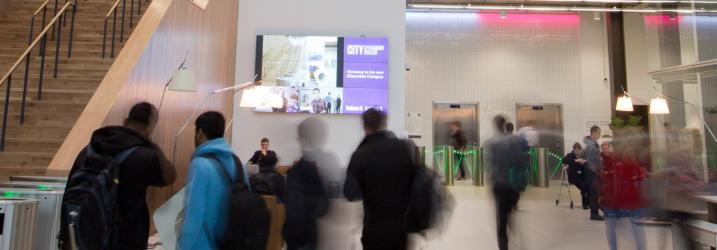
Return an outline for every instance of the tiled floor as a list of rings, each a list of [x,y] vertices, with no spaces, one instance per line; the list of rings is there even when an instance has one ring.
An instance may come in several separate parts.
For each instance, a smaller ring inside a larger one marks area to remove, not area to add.
[[[579,194],[573,186],[573,198],[576,203],[575,209],[570,209],[567,193],[563,193],[562,200],[558,207],[555,203],[559,188],[559,182],[552,182],[550,188],[530,188],[522,195],[511,233],[511,249],[526,250],[599,250],[608,249],[605,233],[605,226],[603,222],[588,221],[589,212],[578,207],[579,203]],[[488,187],[477,187],[470,185],[468,180],[458,183],[449,189],[456,203],[453,215],[448,220],[442,232],[433,232],[425,239],[416,235],[412,236],[412,249],[461,250],[491,250],[497,248],[493,199]],[[332,212],[321,220],[321,237],[320,249],[337,250],[361,250],[360,239],[362,207],[360,203],[336,202],[332,204]],[[645,228],[648,250],[667,250],[672,249],[671,233],[669,227],[654,226]],[[630,227],[621,227],[618,232],[620,239],[620,249],[633,249]]]

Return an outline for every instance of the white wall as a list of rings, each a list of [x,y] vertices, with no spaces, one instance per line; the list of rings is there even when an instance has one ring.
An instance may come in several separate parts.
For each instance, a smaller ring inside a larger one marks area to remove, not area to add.
[[[255,45],[256,35],[262,34],[349,36],[389,37],[389,129],[400,131],[404,129],[405,89],[404,61],[405,57],[405,1],[365,0],[249,0],[240,2],[239,8],[236,65],[236,83],[249,81],[254,75]],[[280,157],[280,164],[290,164],[301,157],[297,141],[297,126],[301,121],[309,116],[301,114],[259,114],[247,109],[240,108],[237,101],[235,104],[232,145],[239,156],[246,160],[259,146],[259,140],[263,137],[269,137],[272,147]],[[324,119],[329,125],[326,149],[337,156],[341,167],[345,167],[352,153],[363,137],[360,116],[344,115],[325,115],[319,117]]]
[[[407,13],[407,63],[411,69],[407,74],[407,111],[425,113],[423,136],[426,147],[431,148],[433,136],[431,114],[433,101],[480,102],[480,138],[483,143],[494,133],[489,120],[498,113],[506,114],[515,121],[515,103],[561,103],[563,110],[564,141],[567,148],[587,134],[589,125],[609,122],[610,114],[609,84],[603,80],[607,74],[606,64],[605,32],[601,21],[595,21],[591,13],[578,16],[573,15],[547,14],[540,17],[529,14],[518,15],[509,13],[507,19],[500,19],[497,14],[451,13]]]

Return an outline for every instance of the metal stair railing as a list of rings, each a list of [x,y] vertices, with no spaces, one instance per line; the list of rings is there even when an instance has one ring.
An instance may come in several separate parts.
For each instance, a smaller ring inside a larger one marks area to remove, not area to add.
[[[4,99],[2,126],[0,137],[0,151],[5,151],[5,140],[7,136],[7,126],[11,94],[12,76],[21,64],[25,61],[25,67],[20,116],[19,121],[20,125],[24,124],[28,87],[31,58],[31,53],[34,48],[39,47],[40,60],[37,96],[38,101],[42,99],[42,88],[45,70],[46,52],[48,33],[53,30],[52,36],[56,42],[55,47],[55,56],[53,78],[57,78],[58,76],[61,37],[63,24],[59,22],[66,22],[67,15],[70,15],[70,28],[68,42],[68,58],[71,57],[74,31],[75,17],[77,9],[76,0],[75,2],[69,1],[64,4],[56,13],[54,17],[46,24],[43,19],[42,29],[36,38],[32,40],[32,32],[34,21],[31,24],[30,31],[30,43],[28,47],[0,80],[0,88],[4,84],[6,88]],[[52,0],[48,0],[34,13],[37,14],[42,10],[46,14],[47,4]]]

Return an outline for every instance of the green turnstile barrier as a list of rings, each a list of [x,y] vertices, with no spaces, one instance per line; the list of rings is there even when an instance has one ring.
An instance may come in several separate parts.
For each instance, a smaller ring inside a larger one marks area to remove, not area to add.
[[[535,187],[549,187],[550,172],[548,160],[549,160],[548,152],[550,152],[545,148],[531,148],[529,153],[530,157],[530,184]]]
[[[452,146],[436,145],[435,149],[432,153],[434,170],[442,175],[444,184],[449,186],[454,185],[454,178],[458,175],[460,164],[464,165],[467,176],[472,176],[472,184],[476,186],[481,186],[485,185],[485,180],[486,166],[483,162],[483,152],[481,147],[471,147],[464,151],[455,150]]]
[[[470,156],[471,162],[472,163],[473,183],[474,186],[484,186],[485,173],[484,169],[483,158],[483,149],[478,147],[474,147]]]
[[[419,166],[427,166],[426,163],[426,147],[424,146],[420,146],[416,147],[416,159]]]
[[[454,162],[454,151],[452,146],[444,146],[443,149],[443,162],[444,164],[443,169],[444,181],[445,185],[452,186],[454,185],[454,174],[453,170]]]

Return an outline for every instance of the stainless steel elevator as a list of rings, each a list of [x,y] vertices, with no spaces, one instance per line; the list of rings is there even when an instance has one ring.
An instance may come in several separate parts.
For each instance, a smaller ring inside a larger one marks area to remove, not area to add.
[[[536,147],[545,148],[552,152],[562,155],[564,147],[564,141],[562,111],[562,106],[559,104],[516,104],[516,132],[525,127],[533,127],[538,131],[539,139]]]
[[[480,144],[479,138],[478,103],[434,103],[432,115],[433,121],[433,138],[434,146],[439,145],[448,145],[450,141],[450,123],[454,121],[460,122],[468,142],[468,146],[476,145]]]

